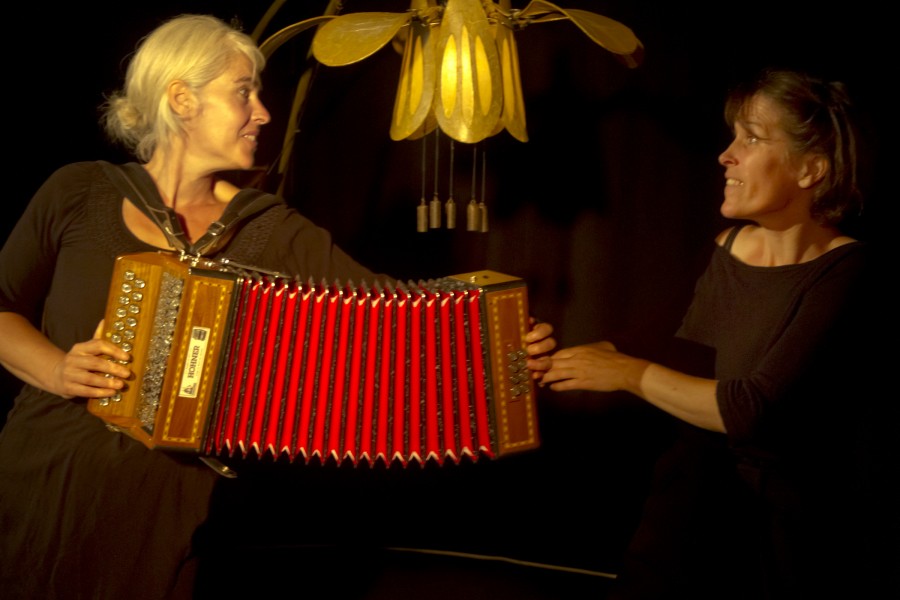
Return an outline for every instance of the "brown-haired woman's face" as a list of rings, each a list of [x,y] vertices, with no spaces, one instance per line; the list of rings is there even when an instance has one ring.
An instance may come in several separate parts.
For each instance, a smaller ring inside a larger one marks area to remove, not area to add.
[[[748,100],[734,122],[734,140],[719,157],[720,164],[725,167],[725,177],[724,200],[720,209],[723,216],[736,219],[763,220],[776,220],[809,213],[810,191],[802,184],[803,174],[803,161],[792,152],[789,138],[781,125],[782,109],[765,96],[758,94]]]

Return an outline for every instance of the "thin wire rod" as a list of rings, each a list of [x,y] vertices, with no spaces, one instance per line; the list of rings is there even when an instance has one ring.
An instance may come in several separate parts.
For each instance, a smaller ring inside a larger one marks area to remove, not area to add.
[[[467,206],[466,216],[467,220],[467,231],[479,231],[481,226],[480,223],[480,210],[477,203],[477,163],[478,147],[476,143],[473,147],[472,169],[471,198]]]
[[[428,229],[428,209],[425,196],[426,190],[426,185],[427,173],[426,166],[427,144],[427,136],[423,136],[422,140],[421,159],[421,199],[416,211],[417,225],[417,232],[426,232]]]
[[[432,229],[441,227],[441,204],[439,198],[438,188],[439,182],[439,158],[440,128],[435,128],[435,150],[434,195],[430,203],[429,218],[429,225]]]
[[[447,229],[455,229],[456,225],[456,204],[454,199],[455,151],[455,142],[451,137],[450,142],[450,164],[448,182],[448,198],[445,204],[446,220],[446,225]]]
[[[485,189],[486,185],[486,149],[483,149],[482,154],[482,187],[481,200],[479,204],[479,214],[480,218],[479,229],[482,232],[488,232],[488,223],[487,208],[485,202],[486,193]]]

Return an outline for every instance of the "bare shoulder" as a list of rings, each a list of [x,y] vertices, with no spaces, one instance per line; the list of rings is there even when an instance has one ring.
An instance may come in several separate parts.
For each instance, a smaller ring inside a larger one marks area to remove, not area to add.
[[[720,246],[725,246],[728,238],[736,229],[740,231],[735,232],[735,242],[740,238],[743,240],[747,239],[752,236],[754,230],[758,229],[758,226],[750,224],[745,224],[743,225],[737,225],[729,227],[721,231],[715,238],[716,243]]]
[[[224,204],[228,204],[242,189],[232,183],[223,179],[220,179],[216,181],[213,192],[216,200]]]
[[[734,228],[735,227],[729,227],[718,234],[715,239],[717,246],[724,246],[727,239],[729,235]]]
[[[838,235],[833,239],[829,245],[828,250],[829,250],[852,243],[857,242],[857,239],[846,235]]]

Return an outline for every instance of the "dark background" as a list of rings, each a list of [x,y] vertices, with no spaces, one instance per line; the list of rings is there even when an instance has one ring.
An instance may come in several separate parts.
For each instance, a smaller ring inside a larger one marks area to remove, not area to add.
[[[300,125],[284,195],[290,203],[333,233],[338,243],[370,268],[402,278],[418,279],[487,268],[521,276],[527,280],[531,313],[553,323],[561,345],[589,342],[627,330],[646,341],[675,329],[722,222],[718,215],[724,180],[716,159],[730,139],[722,118],[722,101],[729,85],[766,65],[797,67],[846,82],[867,118],[874,143],[871,191],[859,235],[887,247],[886,173],[891,145],[884,128],[894,125],[896,57],[886,9],[873,3],[772,2],[737,3],[563,0],[558,6],[587,9],[630,26],[646,47],[643,65],[626,69],[568,21],[532,25],[517,34],[530,140],[522,144],[504,132],[487,141],[489,234],[455,230],[416,231],[415,210],[422,195],[421,142],[389,140],[389,124],[401,57],[388,46],[355,66],[318,68]],[[526,456],[456,469],[396,488],[413,495],[379,518],[395,520],[398,534],[381,543],[495,556],[592,572],[556,571],[506,563],[396,553],[415,561],[339,558],[372,586],[369,597],[501,597],[580,597],[600,594],[619,557],[637,516],[652,460],[668,432],[665,418],[628,398],[554,394],[539,391],[542,448]],[[58,166],[80,160],[130,158],[106,142],[97,124],[102,97],[120,84],[126,60],[141,36],[170,16],[195,11],[239,20],[250,33],[271,4],[249,0],[179,1],[134,4],[103,2],[18,5],[7,9],[7,183],[0,236],[5,236],[40,183]],[[264,168],[277,162],[294,86],[306,64],[310,33],[299,36],[275,52],[264,75],[264,99],[274,118],[263,132],[258,161]],[[285,3],[262,38],[296,21],[323,13],[326,0]],[[454,198],[462,208],[471,195],[470,148],[457,144]],[[407,9],[406,0],[346,0],[343,12]],[[438,191],[444,200],[450,187],[446,162],[441,168]],[[274,192],[279,178],[271,171],[263,186]],[[425,193],[429,200],[434,190],[430,161]],[[295,555],[282,549],[274,554],[289,562]]]

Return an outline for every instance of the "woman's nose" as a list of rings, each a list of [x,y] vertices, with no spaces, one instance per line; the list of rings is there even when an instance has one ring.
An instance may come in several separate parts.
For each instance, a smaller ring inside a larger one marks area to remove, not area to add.
[[[271,118],[270,114],[261,100],[257,100],[256,103],[253,114],[253,120],[260,124],[260,125],[264,125],[270,122]]]
[[[719,164],[723,166],[727,166],[735,164],[735,160],[734,155],[732,151],[733,142],[719,155],[718,160]]]

